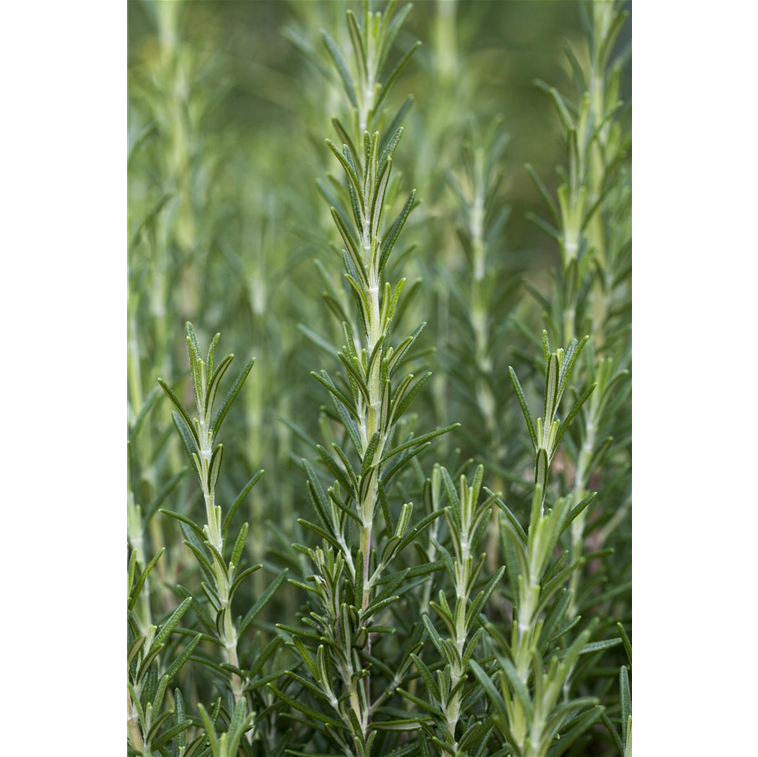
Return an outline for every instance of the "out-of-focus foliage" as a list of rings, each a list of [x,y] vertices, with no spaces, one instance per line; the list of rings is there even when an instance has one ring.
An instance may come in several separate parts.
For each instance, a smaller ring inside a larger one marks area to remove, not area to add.
[[[322,0],[135,0],[129,3],[128,244],[128,473],[129,611],[128,738],[130,753],[158,756],[324,754],[377,755],[631,755],[631,417],[631,212],[630,23],[618,2],[454,0],[369,5],[398,26],[374,31],[363,4]],[[354,144],[351,158],[361,179],[402,124],[386,188],[375,175],[366,196],[380,199],[386,218],[374,233],[378,250],[412,189],[412,210],[378,278],[405,285],[391,324],[372,331],[353,295],[361,289],[371,303],[373,277],[347,285],[340,222],[359,238],[343,169],[323,141]],[[361,349],[397,347],[413,332],[412,348],[392,388],[411,370],[425,384],[411,405],[393,397],[397,425],[372,426],[371,408],[381,404],[378,375],[360,368]],[[218,331],[240,367],[256,363],[237,384],[225,361],[207,352]],[[417,41],[421,41],[383,100],[378,89]],[[380,467],[375,444],[407,447]],[[422,445],[416,436],[458,423],[462,427]],[[382,433],[351,439],[352,422]],[[343,593],[333,618],[323,615],[334,591]],[[334,532],[316,517],[328,511],[342,524]],[[350,560],[374,574],[375,585],[360,579]],[[364,130],[381,138],[364,154]]]

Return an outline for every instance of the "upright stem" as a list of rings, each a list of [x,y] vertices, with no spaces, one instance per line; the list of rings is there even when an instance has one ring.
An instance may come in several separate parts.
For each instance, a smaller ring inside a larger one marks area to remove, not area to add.
[[[347,75],[343,52],[325,30],[324,39],[352,107],[352,122],[359,130],[355,144],[337,119],[333,120],[341,143],[326,142],[343,167],[353,212],[351,221],[337,199],[331,213],[345,244],[345,276],[356,297],[359,319],[345,318],[346,341],[339,356],[348,373],[349,400],[330,380],[325,370],[320,378],[336,399],[337,409],[351,416],[343,422],[356,451],[360,468],[356,472],[338,443],[331,443],[338,456],[329,463],[329,453],[320,446],[319,451],[342,484],[321,493],[321,501],[333,506],[326,526],[333,534],[330,547],[308,551],[319,572],[317,584],[325,618],[313,614],[313,619],[322,620],[323,632],[339,649],[339,660],[331,658],[343,686],[344,696],[336,696],[330,677],[321,671],[314,675],[329,704],[339,713],[356,746],[356,755],[365,755],[370,739],[372,713],[370,672],[363,673],[362,653],[371,652],[373,620],[366,615],[376,596],[381,573],[392,558],[391,547],[402,539],[413,505],[405,504],[396,539],[377,561],[372,559],[375,548],[374,518],[380,498],[383,458],[399,416],[404,391],[408,393],[412,375],[391,395],[391,377],[416,336],[408,337],[401,347],[389,345],[390,323],[404,284],[404,279],[393,288],[382,280],[382,268],[413,206],[415,191],[411,193],[394,225],[386,230],[382,225],[392,165],[392,154],[404,131],[398,127],[381,142],[374,110],[385,93],[380,82],[388,82],[382,71],[387,53],[398,27],[390,24],[394,3],[388,4],[388,15],[371,11],[367,1],[362,24],[347,10],[351,44],[355,59],[353,73]],[[358,524],[359,546],[352,546],[338,498],[344,489]],[[342,581],[353,584],[348,598],[342,593]],[[342,752],[353,748],[337,734]],[[321,484],[309,473],[312,487],[318,492]],[[322,647],[317,655],[334,655]],[[365,642],[358,649],[355,633]],[[404,57],[405,66],[416,46]],[[386,700],[387,691],[377,701]],[[325,428],[327,438],[332,430]]]
[[[370,570],[371,539],[372,537],[372,523],[370,522],[362,527],[360,541],[360,547],[363,563],[363,591],[361,609],[362,613],[368,608],[370,601],[371,588],[369,584]]]
[[[360,548],[362,559],[362,570],[363,592],[361,602],[361,612],[365,612],[370,605],[372,593],[371,570],[371,555],[374,514],[378,495],[379,476],[377,471],[360,507],[362,524],[360,539]],[[363,243],[364,259],[369,269],[367,343],[367,355],[371,356],[379,341],[382,337],[380,291],[381,285],[378,263],[371,264],[371,250],[377,240],[372,240],[370,227],[367,221],[363,231]],[[365,455],[368,445],[375,434],[381,430],[382,396],[380,361],[375,360],[367,382],[369,398],[367,407],[364,408],[363,454]],[[370,670],[363,680],[367,707],[362,725],[364,739],[371,713],[371,681]],[[374,459],[381,459],[386,439],[381,435]],[[371,654],[371,636],[369,632],[367,643],[367,652]]]
[[[239,669],[239,661],[236,647],[237,643],[236,629],[232,626],[231,619],[231,611],[228,605],[225,609],[225,638],[229,639],[228,647],[225,643],[225,649],[229,664]],[[235,704],[244,696],[244,685],[242,679],[234,672],[231,678],[233,695]]]
[[[232,619],[231,600],[229,596],[230,585],[225,569],[214,556],[213,565],[217,591],[221,605],[223,620],[220,634],[227,663],[239,669],[239,661],[237,653],[237,632]],[[210,490],[204,482],[202,488],[208,521],[205,529],[209,542],[220,555],[223,547],[223,538],[221,532],[220,508],[215,505],[215,491]],[[232,685],[232,690],[235,702],[242,698],[244,688],[242,679],[234,672],[231,677]]]
[[[470,534],[465,530],[461,542],[461,554],[455,565],[456,571],[456,580],[455,584],[456,600],[455,634],[454,641],[459,658],[462,658],[467,638],[466,623],[466,617],[469,597],[467,589],[468,578],[472,565],[470,549]],[[460,718],[462,691],[457,691],[447,706],[447,723],[450,734],[454,740],[457,724]],[[457,662],[451,666],[451,689],[457,685],[465,673],[465,667]],[[453,747],[457,750],[457,739]]]
[[[586,488],[588,483],[589,467],[595,448],[597,428],[591,405],[584,431],[584,439],[577,462],[573,491],[573,503],[577,504],[582,501],[587,494]],[[580,558],[582,554],[584,545],[584,531],[586,520],[586,511],[582,511],[571,524],[572,562]],[[580,583],[581,573],[577,570],[572,574],[570,582],[571,598],[569,613],[573,616],[577,611],[577,595]]]

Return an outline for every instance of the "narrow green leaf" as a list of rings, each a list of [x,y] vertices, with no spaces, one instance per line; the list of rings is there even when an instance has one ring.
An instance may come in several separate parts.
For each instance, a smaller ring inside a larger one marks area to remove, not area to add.
[[[268,687],[274,694],[291,707],[321,723],[328,725],[336,729],[347,730],[342,723],[320,712],[308,707],[300,701],[288,696],[275,687],[272,683],[268,683]]]
[[[184,421],[191,435],[194,440],[195,444],[199,446],[199,441],[191,419],[188,413],[179,399],[173,391],[162,378],[158,378],[158,383],[175,407],[180,416]]]
[[[516,392],[519,403],[521,407],[524,418],[526,422],[532,444],[535,450],[538,448],[538,442],[525,394],[513,368],[509,365],[509,372],[512,383]]]
[[[346,93],[353,107],[358,108],[358,102],[352,78],[346,64],[343,56],[338,46],[326,29],[321,30],[325,45],[342,81]]]
[[[626,666],[621,667],[619,679],[622,726],[622,738],[625,744],[627,741],[627,725],[632,713],[631,710],[631,695],[628,672]]]
[[[131,599],[128,604],[129,609],[133,609],[139,597],[140,592],[147,578],[164,552],[165,552],[165,547],[160,549],[156,555],[150,561],[140,575],[133,587]]]
[[[386,265],[390,255],[405,224],[409,215],[413,208],[417,190],[413,189],[395,221],[382,245],[382,249],[379,266],[379,273],[382,273]]]
[[[242,387],[254,364],[256,358],[251,358],[243,368],[226,396],[222,405],[214,416],[211,426],[213,430],[214,434],[218,434],[220,428],[234,400]]]
[[[461,423],[456,423],[443,428],[439,428],[434,431],[412,439],[396,447],[384,455],[381,462],[383,463],[395,455],[404,450],[422,444],[443,434],[447,433],[460,427]]]
[[[249,493],[259,480],[265,471],[261,469],[251,478],[236,498],[233,504],[224,520],[222,529],[224,535],[226,534],[230,525],[234,515],[242,504]]]
[[[273,596],[285,578],[288,572],[288,568],[284,568],[277,576],[256,601],[245,616],[240,625],[238,635],[241,636]]]
[[[385,83],[381,87],[380,93],[373,108],[373,113],[378,113],[384,100],[392,86],[401,72],[405,68],[416,51],[422,45],[421,41],[416,41],[415,43],[401,59],[387,78]]]

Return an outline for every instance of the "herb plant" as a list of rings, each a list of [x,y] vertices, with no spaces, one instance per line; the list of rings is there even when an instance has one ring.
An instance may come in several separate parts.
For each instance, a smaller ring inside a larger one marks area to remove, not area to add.
[[[448,182],[460,205],[461,219],[457,232],[466,256],[465,276],[460,284],[451,278],[451,286],[458,308],[454,311],[461,321],[453,349],[457,358],[451,371],[459,380],[462,395],[471,401],[484,426],[487,460],[496,469],[503,467],[507,453],[507,440],[503,438],[502,408],[505,403],[499,372],[505,368],[495,346],[502,337],[504,323],[497,323],[503,305],[508,308],[519,279],[506,275],[495,251],[510,212],[498,193],[503,180],[502,158],[509,140],[502,128],[502,118],[497,118],[485,129],[471,116],[468,126],[468,137],[463,146],[460,170],[449,172]]]
[[[496,495],[491,493],[480,503],[484,467],[479,465],[470,484],[462,474],[457,488],[446,469],[440,469],[449,504],[444,510],[453,547],[453,555],[440,544],[439,549],[454,591],[451,602],[444,590],[440,590],[438,601],[429,604],[442,622],[446,632],[443,637],[426,614],[423,618],[430,640],[444,665],[435,678],[427,664],[417,655],[411,656],[426,685],[429,703],[424,703],[407,692],[403,692],[404,696],[432,714],[434,727],[425,726],[433,743],[453,754],[467,750],[470,743],[477,747],[487,730],[481,719],[474,718],[463,730],[463,739],[457,725],[468,718],[468,710],[477,697],[477,685],[466,687],[470,663],[478,647],[484,630],[480,622],[480,614],[502,578],[504,568],[500,568],[480,591],[476,588],[484,567],[486,555],[475,553],[486,530]]]
[[[623,105],[618,99],[624,52],[615,61],[610,55],[627,15],[616,2],[587,4],[586,13],[589,60],[583,65],[569,43],[565,49],[572,66],[580,99],[578,105],[564,99],[556,89],[538,82],[551,96],[559,115],[569,168],[562,172],[563,182],[558,190],[557,207],[534,171],[530,171],[558,228],[535,218],[560,244],[561,264],[552,311],[546,318],[552,332],[573,339],[578,324],[593,336],[584,371],[586,393],[592,385],[597,388],[581,415],[567,452],[573,465],[573,491],[576,502],[586,495],[591,477],[611,451],[622,449],[631,442],[627,426],[617,424],[618,412],[628,398],[630,350],[628,315],[631,243],[629,218],[630,176],[624,162],[630,145],[619,116]],[[575,560],[582,554],[586,537],[587,513],[580,514],[571,526],[572,554]],[[577,612],[581,570],[572,577],[572,612]]]
[[[289,670],[287,675],[328,707],[316,709],[271,687],[283,700],[305,715],[313,728],[324,727],[342,753],[368,756],[383,720],[375,675],[391,673],[390,687],[401,671],[389,669],[387,660],[375,659],[374,640],[393,629],[378,622],[405,589],[412,568],[386,573],[397,557],[440,513],[433,513],[412,525],[413,503],[405,502],[398,513],[391,496],[393,479],[438,436],[456,427],[452,426],[417,435],[402,421],[409,407],[431,374],[418,377],[404,371],[424,324],[394,345],[390,335],[406,280],[401,278],[393,287],[385,278],[388,262],[415,202],[415,191],[410,193],[392,224],[382,224],[395,151],[403,135],[402,108],[384,137],[365,128],[379,122],[386,93],[417,47],[413,45],[381,84],[382,65],[407,10],[393,18],[395,3],[390,3],[384,14],[366,9],[360,24],[350,10],[346,13],[355,67],[360,75],[355,83],[342,52],[327,31],[323,38],[353,110],[361,152],[339,120],[332,122],[343,145],[326,142],[345,174],[344,186],[331,182],[331,214],[343,243],[342,258],[345,279],[353,292],[354,317],[338,309],[345,343],[337,354],[344,372],[337,383],[326,370],[311,373],[330,394],[340,433],[329,449],[318,445],[319,458],[335,482],[325,491],[317,472],[306,462],[309,495],[318,522],[298,521],[324,541],[321,547],[295,546],[312,560],[316,573],[308,577],[314,586],[299,585],[315,597],[317,608],[301,619],[308,628],[293,631],[293,644],[311,680]]]
[[[580,397],[561,423],[558,418],[562,398],[569,384],[574,364],[587,340],[572,340],[567,349],[551,352],[547,334],[543,333],[545,380],[543,415],[534,421],[516,374],[511,369],[511,378],[522,409],[534,451],[534,487],[530,521],[526,531],[503,503],[502,542],[514,611],[510,641],[490,624],[488,628],[496,643],[500,692],[495,690],[485,671],[474,662],[473,668],[494,706],[497,728],[505,744],[517,754],[544,757],[552,746],[555,753],[566,751],[573,736],[578,735],[600,716],[600,709],[585,711],[595,701],[590,698],[569,698],[565,686],[577,657],[586,649],[591,629],[585,629],[567,649],[557,650],[553,642],[569,633],[575,625],[567,615],[571,594],[564,589],[569,576],[581,566],[582,558],[569,563],[567,550],[555,558],[561,535],[569,525],[592,501],[594,494],[575,504],[570,496],[560,498],[546,510],[551,465],[567,428],[594,389],[594,385]],[[562,729],[561,742],[553,744]],[[552,656],[546,665],[544,659],[548,653]]]
[[[214,408],[221,383],[233,360],[232,354],[215,363],[215,353],[221,334],[214,335],[204,359],[193,325],[187,323],[186,327],[190,374],[196,414],[192,415],[165,381],[158,379],[159,384],[174,406],[173,421],[185,451],[197,476],[205,509],[206,522],[202,527],[187,516],[170,510],[160,510],[163,514],[179,521],[187,546],[195,556],[205,580],[200,585],[207,601],[203,602],[181,586],[177,587],[186,598],[180,607],[183,611],[191,603],[207,633],[195,637],[195,643],[203,638],[218,647],[222,658],[221,663],[194,657],[221,676],[228,688],[227,705],[219,698],[215,715],[211,717],[201,703],[197,705],[206,735],[211,744],[214,756],[225,757],[236,753],[238,744],[245,735],[251,742],[255,715],[252,706],[253,697],[249,690],[252,680],[279,645],[280,639],[275,637],[265,649],[260,649],[250,668],[244,668],[237,646],[286,574],[286,569],[247,610],[243,617],[235,617],[232,608],[234,597],[246,578],[261,568],[260,564],[242,568],[249,524],[245,522],[232,543],[229,531],[233,517],[264,472],[259,470],[249,481],[235,499],[226,516],[217,501],[217,489],[224,448],[216,440],[222,424],[253,367],[253,358],[247,362],[233,383],[220,406]],[[222,711],[229,721],[228,730],[218,737],[216,723]],[[224,555],[232,544],[228,562]]]
[[[191,600],[187,599],[179,605],[159,629],[155,624],[142,629],[134,609],[146,586],[149,575],[162,555],[160,551],[138,574],[137,551],[131,551],[128,567],[128,653],[127,657],[128,677],[127,741],[131,749],[142,754],[150,754],[173,739],[180,745],[185,746],[184,733],[192,722],[184,716],[182,693],[178,688],[174,694],[175,712],[163,707],[170,682],[186,662],[202,638],[202,634],[195,635],[179,654],[168,663],[165,658],[159,671],[158,658],[165,652],[166,643],[175,627],[189,608]],[[166,727],[175,714],[175,725]]]
[[[558,4],[423,3],[414,8],[402,2],[214,4],[147,0],[130,6],[127,592],[127,752],[146,757],[336,757],[549,757],[631,753],[630,473],[631,469],[631,182],[625,5],[617,0],[580,0]],[[552,53],[526,56],[514,67],[507,41],[522,31]],[[221,329],[236,353],[257,354],[233,376],[233,355],[217,357]]]

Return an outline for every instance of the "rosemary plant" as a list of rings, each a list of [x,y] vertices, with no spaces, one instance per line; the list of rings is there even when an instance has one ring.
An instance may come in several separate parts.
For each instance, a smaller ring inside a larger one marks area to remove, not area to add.
[[[487,627],[496,644],[498,692],[484,668],[472,661],[472,668],[493,704],[493,717],[505,747],[521,757],[545,757],[550,749],[555,755],[564,752],[582,732],[600,718],[602,710],[591,697],[572,698],[565,684],[579,655],[586,651],[592,627],[585,629],[564,649],[556,648],[556,642],[570,632],[577,623],[567,615],[570,598],[566,585],[571,574],[580,567],[582,559],[567,563],[568,549],[554,558],[562,535],[571,523],[591,502],[594,494],[575,504],[570,496],[560,498],[546,510],[551,466],[565,432],[593,390],[594,385],[580,397],[562,423],[558,416],[561,400],[569,384],[574,365],[588,338],[579,343],[573,340],[566,349],[551,351],[546,331],[543,336],[545,368],[543,414],[534,421],[516,373],[511,368],[511,378],[521,406],[534,453],[534,490],[529,526],[525,531],[505,503],[499,502],[502,512],[502,542],[514,611],[510,640],[489,622]]]
[[[410,568],[385,576],[388,566],[441,512],[432,513],[411,528],[413,504],[406,501],[395,518],[390,487],[395,477],[436,437],[456,427],[451,426],[419,435],[399,436],[400,421],[430,375],[401,374],[424,325],[393,346],[390,332],[405,283],[403,278],[394,287],[384,279],[387,263],[415,201],[412,191],[392,224],[386,230],[382,223],[395,150],[403,133],[402,126],[393,127],[384,138],[364,129],[377,123],[387,92],[417,46],[413,46],[381,84],[381,70],[391,44],[407,11],[394,16],[395,2],[390,2],[385,12],[371,12],[366,2],[362,23],[348,10],[347,19],[357,77],[355,84],[342,52],[327,32],[323,32],[326,46],[340,76],[363,141],[360,152],[338,120],[333,121],[343,146],[326,141],[345,173],[344,192],[333,197],[332,216],[343,242],[344,277],[354,294],[355,317],[342,316],[344,343],[338,355],[344,374],[336,382],[326,370],[312,374],[330,394],[335,412],[333,418],[341,427],[341,439],[332,442],[330,451],[318,445],[320,461],[335,481],[325,492],[318,473],[305,461],[309,491],[318,522],[298,521],[322,540],[321,547],[296,547],[310,558],[316,571],[302,587],[313,597],[317,607],[302,619],[308,629],[281,627],[293,633],[292,644],[305,665],[308,679],[290,670],[287,675],[315,697],[317,709],[270,686],[282,699],[303,714],[312,728],[323,728],[342,753],[369,756],[383,717],[377,702],[376,672],[398,674],[374,657],[374,639],[392,630],[378,622],[385,610],[398,599]],[[376,523],[381,512],[383,528]]]
[[[617,170],[626,156],[627,147],[617,120],[622,103],[618,101],[623,54],[613,62],[611,72],[609,62],[615,42],[628,14],[616,2],[586,3],[590,56],[589,64],[583,67],[571,45],[567,42],[565,49],[577,77],[580,99],[578,105],[571,104],[553,87],[537,82],[552,98],[561,124],[568,163],[567,171],[562,172],[563,182],[558,191],[557,208],[535,171],[528,167],[559,229],[537,218],[533,218],[560,244],[562,266],[559,293],[561,335],[567,342],[591,315],[587,309],[588,299],[582,289],[590,266],[595,264],[601,271],[608,265],[604,253],[604,232],[600,207],[617,181],[625,179],[625,172]],[[612,284],[614,271],[609,277],[605,270],[606,283]]]
[[[219,4],[145,1],[129,5],[129,152],[127,750],[132,757],[570,757],[631,751],[630,454],[631,177],[624,10],[621,0],[534,4],[432,2],[411,7],[397,2]],[[502,40],[521,27],[548,49],[565,34],[568,68],[553,54],[524,56],[515,67]],[[259,356],[230,379],[231,355],[217,359],[219,329],[232,350]],[[208,332],[186,327],[186,349],[174,335],[186,320],[205,324]],[[318,175],[317,191],[303,190]]]
[[[430,605],[444,625],[448,636],[443,638],[427,615],[423,616],[426,630],[444,665],[435,678],[430,669],[417,654],[411,655],[426,685],[429,701],[428,705],[407,691],[401,691],[407,699],[432,714],[434,727],[420,721],[434,743],[451,754],[466,753],[471,746],[478,746],[487,730],[480,719],[466,720],[466,727],[459,733],[458,724],[464,721],[468,708],[477,698],[477,685],[467,687],[469,664],[478,648],[484,630],[480,625],[480,615],[501,579],[505,569],[498,570],[481,590],[475,591],[486,562],[486,553],[475,554],[485,532],[496,495],[491,493],[483,502],[479,502],[484,472],[483,466],[478,466],[470,485],[464,475],[460,475],[458,492],[447,470],[441,469],[449,506],[444,510],[453,547],[453,556],[440,544],[436,544],[454,589],[454,599],[450,603],[444,590],[439,590],[439,601]]]
[[[592,335],[594,348],[589,350],[584,375],[585,386],[598,386],[569,439],[567,451],[573,465],[573,491],[575,502],[585,497],[592,474],[597,474],[608,456],[623,451],[629,441],[628,428],[618,420],[629,392],[628,367],[630,360],[628,335],[630,306],[628,286],[631,246],[629,219],[630,173],[624,164],[631,144],[623,128],[623,104],[619,101],[620,79],[626,56],[624,51],[613,58],[614,45],[627,17],[619,2],[585,4],[585,33],[588,53],[582,58],[568,41],[565,49],[575,77],[579,103],[575,106],[554,88],[538,83],[550,94],[559,116],[568,163],[556,206],[534,171],[529,169],[558,228],[538,219],[538,223],[560,242],[562,272],[557,281],[555,303],[548,320],[554,333],[562,333],[565,340],[573,338],[577,322]],[[572,556],[576,560],[585,550],[587,515],[585,511],[571,524]],[[581,570],[572,576],[572,613],[579,611]],[[619,516],[627,509],[627,499]]]
[[[225,515],[217,500],[217,490],[224,449],[216,440],[222,424],[253,367],[254,359],[249,360],[240,372],[220,405],[215,407],[220,385],[235,356],[229,355],[215,363],[215,353],[221,334],[214,336],[204,357],[193,326],[187,322],[186,337],[196,415],[192,415],[165,381],[159,378],[159,384],[175,408],[172,417],[183,446],[197,475],[205,508],[205,522],[202,527],[185,514],[164,509],[160,512],[180,522],[187,545],[194,555],[205,578],[201,585],[208,606],[181,586],[177,588],[187,597],[181,607],[192,606],[209,634],[201,636],[220,648],[223,658],[221,665],[195,657],[225,678],[230,697],[228,705],[229,729],[217,740],[215,725],[218,714],[213,719],[199,706],[205,732],[214,747],[213,754],[222,757],[236,753],[236,745],[244,733],[253,726],[252,702],[248,689],[256,672],[260,672],[261,660],[255,659],[249,671],[244,669],[238,647],[242,638],[284,578],[287,570],[283,571],[241,618],[233,615],[232,604],[236,594],[247,577],[261,568],[260,564],[243,568],[249,525],[244,522],[232,544],[230,528],[235,514],[264,472],[260,470],[249,480]],[[275,638],[262,654],[264,662],[275,651],[281,639]],[[231,544],[229,559],[225,557]]]
[[[467,259],[464,282],[462,286],[451,276],[450,285],[467,324],[456,330],[459,342],[453,346],[456,359],[450,371],[460,378],[461,394],[468,399],[476,400],[474,406],[482,420],[486,434],[487,459],[497,466],[502,464],[504,457],[503,420],[501,416],[503,402],[497,378],[498,362],[495,346],[503,337],[495,317],[495,304],[502,306],[519,281],[516,277],[507,277],[495,253],[501,235],[509,215],[509,208],[498,201],[498,191],[503,178],[501,159],[509,140],[502,130],[502,118],[494,119],[487,129],[482,129],[472,115],[469,119],[468,138],[463,147],[463,170],[458,174],[450,172],[447,179],[460,204],[462,220],[457,231]],[[501,319],[502,307],[496,311]]]
[[[561,400],[565,392],[576,360],[589,338],[588,336],[578,343],[573,339],[565,351],[561,349],[551,353],[547,332],[543,331],[543,345],[545,368],[544,413],[537,419],[536,424],[532,420],[525,394],[513,368],[509,368],[511,379],[524,416],[535,456],[534,473],[535,485],[540,491],[540,516],[544,515],[544,504],[548,488],[550,466],[557,452],[561,440],[571,422],[595,388],[595,384],[591,385],[578,400],[565,420],[561,423],[558,417]]]
[[[143,631],[136,617],[135,608],[147,584],[148,577],[162,555],[162,550],[140,570],[137,551],[133,550],[130,555],[128,567],[127,596],[128,622],[127,630],[128,652],[127,656],[128,686],[127,737],[129,747],[136,753],[149,757],[160,752],[161,747],[175,740],[179,748],[186,747],[186,731],[193,721],[184,715],[182,694],[178,688],[174,692],[174,711],[166,706],[168,686],[190,657],[202,638],[202,634],[196,634],[174,658],[170,651],[171,634],[189,609],[192,600],[185,599],[160,626],[150,625]],[[166,727],[173,714],[176,720],[174,727]]]
[[[177,529],[155,514],[170,495],[184,495],[188,487],[179,446],[164,437],[170,423],[169,406],[155,380],[160,375],[179,375],[182,355],[173,338],[174,325],[190,316],[199,301],[198,259],[208,255],[208,239],[215,224],[216,207],[204,201],[215,163],[208,133],[201,125],[217,107],[225,89],[216,85],[220,70],[209,62],[207,51],[196,39],[188,39],[180,32],[187,19],[190,4],[181,0],[171,3],[143,2],[132,6],[145,16],[155,43],[142,48],[130,71],[130,126],[128,159],[129,193],[128,363],[129,455],[129,537],[142,565],[146,546],[156,552],[171,544]],[[175,603],[169,587],[175,586],[184,561],[179,551],[167,549],[149,581],[159,579],[161,609],[168,611]]]

